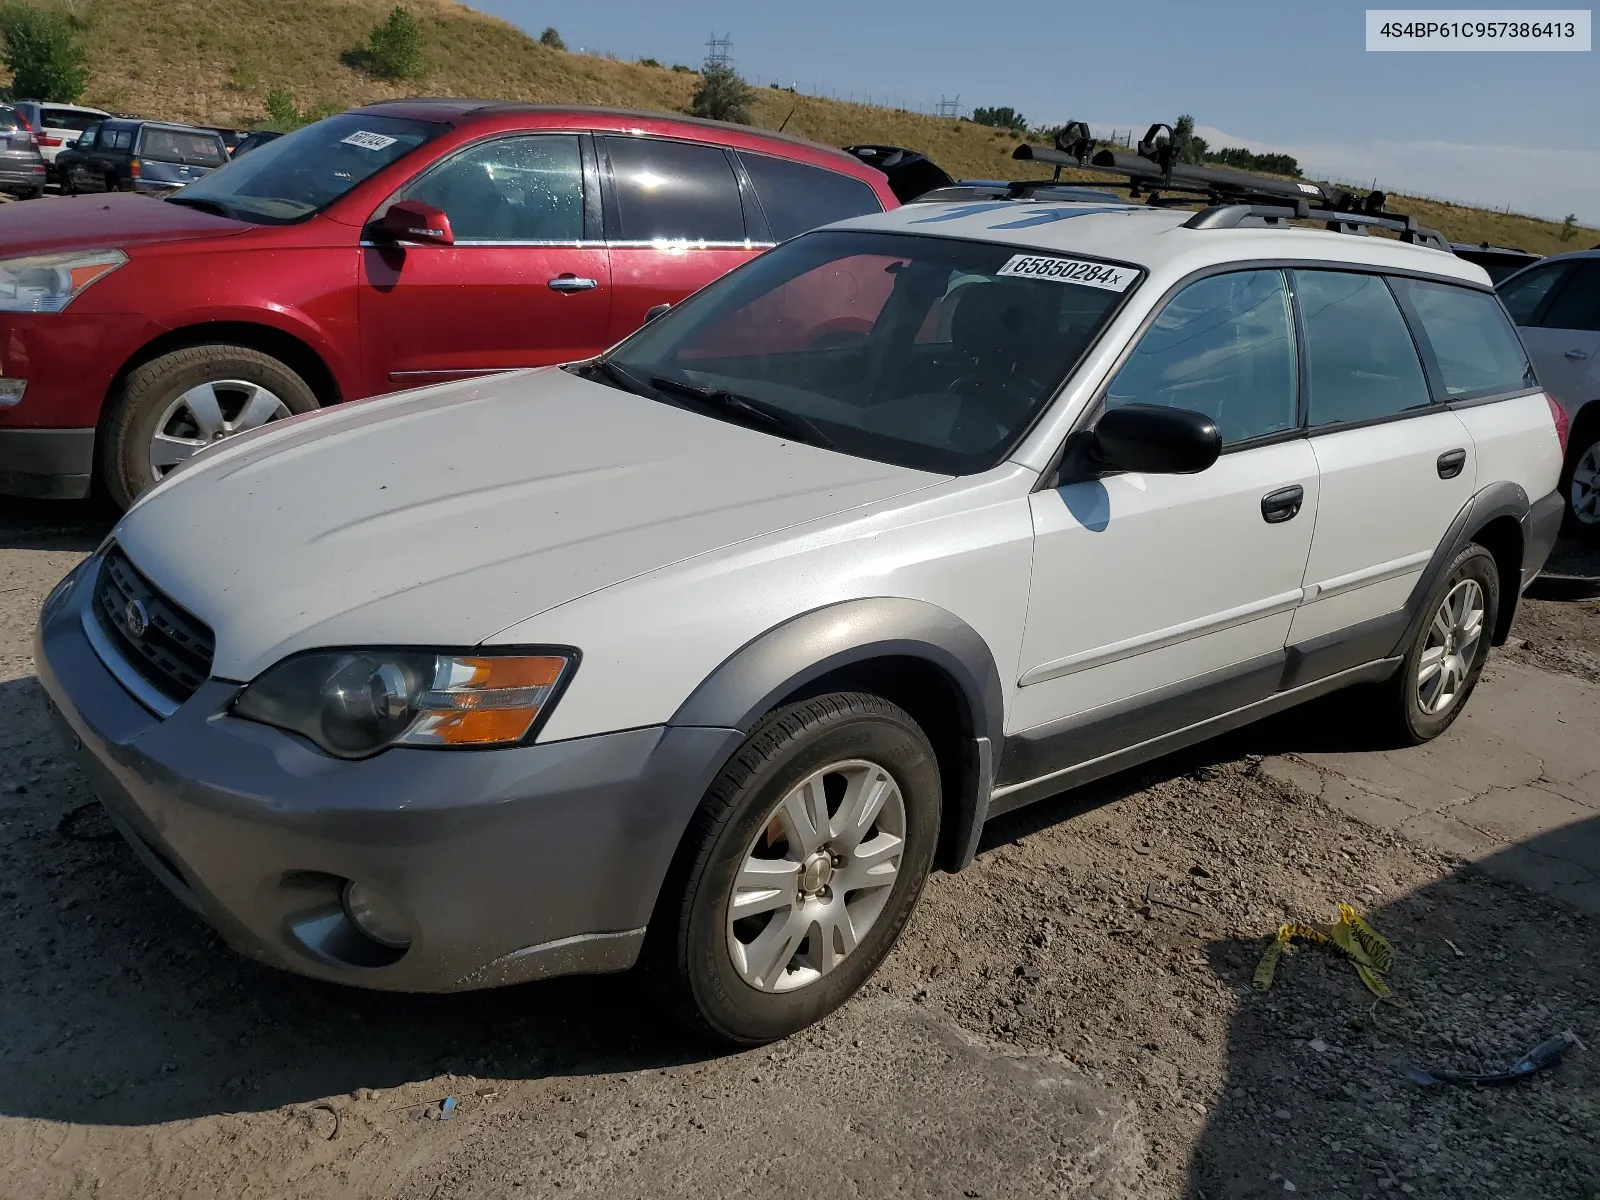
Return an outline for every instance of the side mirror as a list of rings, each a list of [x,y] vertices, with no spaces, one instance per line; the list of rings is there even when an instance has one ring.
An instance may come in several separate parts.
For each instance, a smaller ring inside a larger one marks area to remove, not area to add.
[[[647,310],[644,316],[644,322],[648,323],[667,312],[672,306],[668,303],[663,303],[654,306]]]
[[[378,232],[396,241],[440,245],[451,245],[455,243],[448,215],[438,208],[418,201],[402,200],[391,205],[377,222]]]
[[[1092,428],[1073,434],[1068,440],[1054,487],[1122,471],[1146,474],[1186,474],[1204,471],[1216,461],[1221,451],[1222,439],[1211,419],[1197,412],[1156,405],[1130,404],[1106,411]]]

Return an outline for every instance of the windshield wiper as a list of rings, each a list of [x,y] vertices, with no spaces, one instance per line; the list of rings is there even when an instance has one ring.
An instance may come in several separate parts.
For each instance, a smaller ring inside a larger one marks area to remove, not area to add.
[[[835,449],[837,444],[808,418],[728,390],[701,386],[669,376],[655,375],[649,381],[654,387],[697,400],[726,412],[741,414],[796,439],[827,449]]]
[[[625,390],[650,399],[658,399],[657,394],[653,388],[627,370],[604,358],[597,358],[578,366],[578,370],[600,374]]]
[[[189,197],[179,194],[166,197],[167,202],[190,206],[229,219],[237,219],[233,211],[225,205],[215,200],[198,197]]]

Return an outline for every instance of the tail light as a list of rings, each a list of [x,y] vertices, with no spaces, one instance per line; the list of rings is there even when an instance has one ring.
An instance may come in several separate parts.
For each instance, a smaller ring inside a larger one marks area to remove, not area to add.
[[[18,122],[23,130],[31,131],[32,127],[25,114],[21,110],[16,110],[15,115]]]
[[[37,136],[37,144],[44,147],[58,147],[63,145],[63,139],[56,137],[45,135]]]
[[[1563,457],[1566,453],[1570,434],[1570,419],[1565,410],[1555,397],[1546,392],[1545,396],[1551,412]]]
[[[129,168],[130,176],[136,179],[140,177],[142,172],[142,167],[140,161],[136,158],[130,160]]]

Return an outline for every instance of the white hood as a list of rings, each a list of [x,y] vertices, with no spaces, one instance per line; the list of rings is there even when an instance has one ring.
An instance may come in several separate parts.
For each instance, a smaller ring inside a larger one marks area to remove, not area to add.
[[[799,444],[579,379],[560,369],[543,369],[400,394],[283,422],[210,451],[132,508],[113,535],[151,581],[210,625],[216,636],[215,675],[245,681],[290,652],[314,647],[364,645],[471,647],[518,621],[648,571],[734,543],[927,486],[942,477]]]

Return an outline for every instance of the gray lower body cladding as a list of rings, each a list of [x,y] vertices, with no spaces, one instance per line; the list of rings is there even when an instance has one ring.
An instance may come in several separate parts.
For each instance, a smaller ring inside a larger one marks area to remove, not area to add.
[[[685,827],[715,773],[743,737],[736,730],[702,727],[658,727],[495,751],[391,750],[359,762],[337,761],[281,731],[225,715],[238,685],[210,680],[165,721],[138,704],[102,665],[83,632],[81,614],[93,576],[46,604],[35,643],[37,669],[60,729],[130,844],[153,873],[245,955],[298,973],[368,987],[407,991],[449,991],[570,973],[627,969],[636,957],[657,895]],[[374,887],[402,910],[411,929],[411,947],[401,954],[373,949],[341,912],[338,896],[346,879]]]
[[[89,495],[93,468],[95,432],[94,428],[0,428],[0,494],[49,499],[79,499]]]

